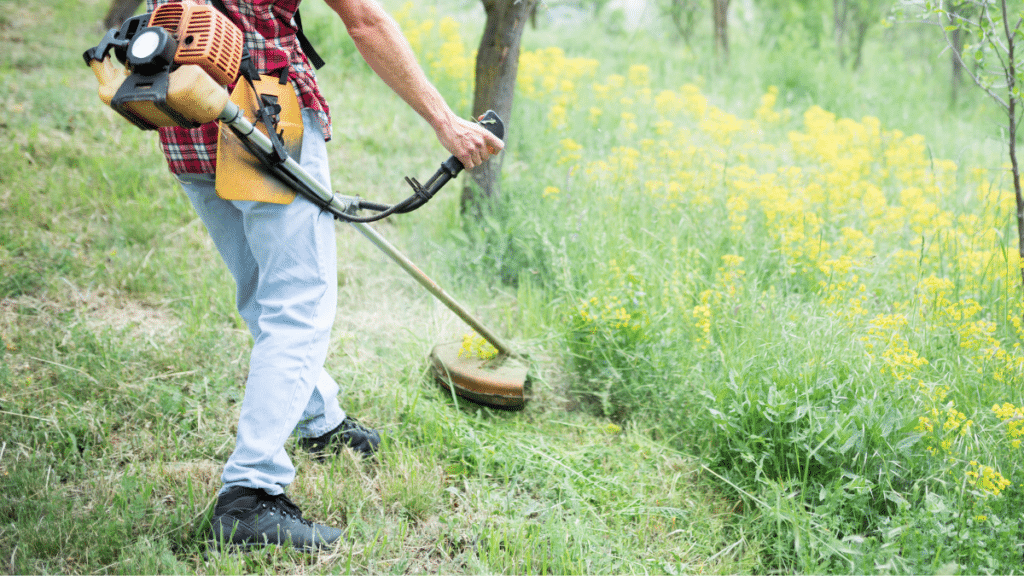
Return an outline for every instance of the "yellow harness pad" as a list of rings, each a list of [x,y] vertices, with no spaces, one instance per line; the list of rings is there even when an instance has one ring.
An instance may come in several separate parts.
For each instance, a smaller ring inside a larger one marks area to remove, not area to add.
[[[294,200],[296,193],[278,179],[254,156],[246,148],[241,140],[220,122],[219,132],[215,189],[219,197],[228,200],[243,200],[282,204],[289,204]],[[265,135],[266,129],[262,122],[256,122],[257,94],[274,97],[282,108],[276,128],[281,135],[285,150],[292,159],[299,160],[301,151],[303,124],[297,97],[291,83],[281,84],[277,76],[263,76],[255,83],[256,93],[245,79],[239,79],[230,98]]]

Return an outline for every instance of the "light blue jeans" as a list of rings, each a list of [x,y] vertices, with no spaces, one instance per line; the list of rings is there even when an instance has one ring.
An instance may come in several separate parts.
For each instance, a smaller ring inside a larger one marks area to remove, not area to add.
[[[216,195],[213,175],[179,175],[179,180],[235,280],[237,308],[254,339],[247,382],[239,419],[235,449],[222,471],[223,491],[235,485],[262,489],[273,495],[282,493],[295,477],[295,469],[283,445],[293,431],[302,437],[317,437],[333,429],[346,417],[337,400],[338,386],[324,368],[337,305],[337,254],[334,218],[300,196],[287,205],[245,201],[226,201]],[[331,190],[325,141],[317,119],[311,111],[303,109],[304,132],[300,166]]]

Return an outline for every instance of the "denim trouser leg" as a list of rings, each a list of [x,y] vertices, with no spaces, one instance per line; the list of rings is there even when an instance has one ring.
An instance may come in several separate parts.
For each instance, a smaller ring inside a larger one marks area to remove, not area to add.
[[[294,479],[295,469],[283,446],[293,430],[305,437],[320,436],[338,425],[345,416],[337,401],[338,386],[323,368],[337,305],[337,272],[334,218],[300,196],[287,205],[242,201],[225,201],[216,196],[212,175],[181,175],[179,179],[237,284],[236,304],[254,339],[244,397],[239,418],[236,446],[225,467],[222,477],[225,489],[237,485],[263,489],[277,495]],[[316,118],[304,109],[304,137],[300,165],[330,189],[330,181],[324,140]]]

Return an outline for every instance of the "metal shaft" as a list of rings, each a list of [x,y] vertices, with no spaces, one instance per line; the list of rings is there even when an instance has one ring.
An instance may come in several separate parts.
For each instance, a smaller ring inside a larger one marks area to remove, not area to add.
[[[469,312],[434,281],[423,272],[410,260],[368,224],[357,222],[348,222],[408,273],[434,296],[504,355],[514,355],[511,348],[501,339],[475,319]],[[301,184],[294,187],[299,194],[305,196],[313,195],[309,199],[333,214],[343,216],[355,199],[337,195],[323,187],[321,183],[312,177],[293,159],[289,157],[278,168],[289,178]],[[220,115],[220,120],[232,127],[252,144],[265,153],[271,153],[274,149],[272,143],[266,135],[255,128],[237,105],[229,101]]]

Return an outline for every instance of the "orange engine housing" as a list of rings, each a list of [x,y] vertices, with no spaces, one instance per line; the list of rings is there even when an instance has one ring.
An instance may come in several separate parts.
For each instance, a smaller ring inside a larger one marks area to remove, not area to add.
[[[183,65],[192,64],[197,65],[221,85],[227,85],[235,81],[240,65],[244,43],[243,33],[228,17],[212,6],[197,3],[191,0],[183,0],[159,6],[150,16],[149,26],[162,26],[178,40],[178,46],[174,59],[176,64]]]

